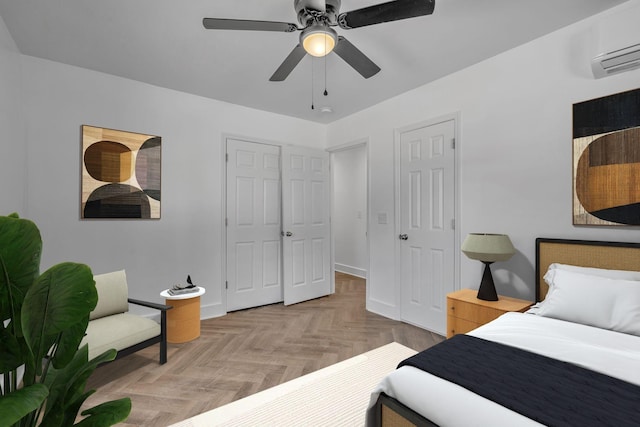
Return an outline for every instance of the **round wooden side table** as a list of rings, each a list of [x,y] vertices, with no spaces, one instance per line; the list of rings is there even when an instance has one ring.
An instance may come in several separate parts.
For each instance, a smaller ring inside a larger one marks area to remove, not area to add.
[[[170,343],[182,343],[194,340],[200,336],[200,296],[205,293],[205,289],[199,286],[197,292],[175,295],[169,294],[168,289],[161,292],[160,295],[166,299],[166,304],[174,307],[167,311],[167,341]]]

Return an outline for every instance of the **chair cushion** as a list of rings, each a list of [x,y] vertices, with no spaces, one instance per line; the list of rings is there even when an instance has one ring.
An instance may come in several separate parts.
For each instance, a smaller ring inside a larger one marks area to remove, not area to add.
[[[104,317],[90,321],[86,331],[86,335],[79,346],[81,346],[88,342],[89,358],[90,360],[107,350],[112,349],[121,350],[161,334],[161,329],[158,323],[148,318],[127,313],[113,315]]]
[[[122,270],[94,276],[96,287],[98,294],[98,302],[96,307],[90,314],[90,320],[96,319],[113,314],[124,313],[128,311],[128,290],[125,271]]]

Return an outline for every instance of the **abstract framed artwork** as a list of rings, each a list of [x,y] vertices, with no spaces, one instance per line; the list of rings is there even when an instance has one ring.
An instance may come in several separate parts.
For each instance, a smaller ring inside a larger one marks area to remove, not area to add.
[[[129,219],[159,219],[161,203],[161,137],[84,125],[82,125],[82,163],[81,218],[86,219],[124,218]]]
[[[573,105],[573,225],[640,225],[640,88],[579,103]]]

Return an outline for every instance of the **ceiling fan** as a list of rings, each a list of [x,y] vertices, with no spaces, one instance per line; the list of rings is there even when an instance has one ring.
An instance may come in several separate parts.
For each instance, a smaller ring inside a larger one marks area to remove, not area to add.
[[[322,57],[333,51],[365,78],[369,78],[381,71],[379,67],[344,37],[339,35],[332,27],[338,26],[345,30],[376,24],[432,14],[435,6],[435,0],[395,0],[347,12],[339,13],[341,0],[294,0],[294,6],[300,25],[285,22],[218,18],[203,18],[203,24],[206,29],[225,30],[242,30],[288,32],[301,31],[299,44],[295,47],[271,77],[269,81],[284,81],[307,53],[313,56]]]

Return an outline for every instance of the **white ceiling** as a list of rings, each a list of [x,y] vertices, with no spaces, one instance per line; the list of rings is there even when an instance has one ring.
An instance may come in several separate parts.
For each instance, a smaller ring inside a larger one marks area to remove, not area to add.
[[[325,60],[305,57],[284,82],[270,82],[269,78],[297,43],[299,33],[205,30],[202,25],[202,17],[270,20],[297,23],[292,0],[0,0],[0,14],[22,53],[224,101],[322,123],[328,123],[444,76],[582,19],[624,2],[618,0],[437,0],[434,15],[349,30],[336,29],[382,68],[381,72],[369,79],[363,78],[332,52]],[[342,13],[385,1],[383,0],[342,0]],[[333,113],[321,113],[322,106],[331,106]],[[328,95],[324,96],[325,67]],[[313,92],[315,109],[311,109]]]

